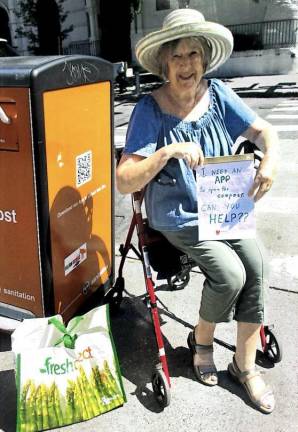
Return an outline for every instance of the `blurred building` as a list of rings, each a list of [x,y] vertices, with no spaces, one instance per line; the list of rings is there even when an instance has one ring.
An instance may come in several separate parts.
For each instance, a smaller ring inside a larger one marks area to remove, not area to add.
[[[34,31],[40,46],[40,54],[76,53],[101,56],[112,61],[131,61],[130,27],[131,23],[131,0],[123,0],[114,2],[110,0],[36,0],[36,28],[27,28],[30,32]],[[30,40],[26,37],[18,37],[17,30],[24,26],[24,18],[16,13],[20,10],[20,0],[0,0],[0,37],[7,39],[23,55],[30,54]],[[63,11],[66,15],[66,19],[61,23],[58,10],[59,2],[63,7]],[[73,27],[64,40],[61,36],[62,30]],[[115,32],[121,36],[115,41]]]
[[[171,10],[184,7],[190,7],[200,10],[207,20],[219,22],[229,27],[234,35],[235,44],[233,56],[238,57],[240,52],[261,51],[276,50],[292,59],[296,58],[298,18],[298,0],[117,0],[35,0],[40,12],[37,17],[38,24],[37,35],[41,48],[41,54],[75,53],[100,56],[113,62],[126,62],[130,64],[135,64],[134,47],[137,41],[146,34],[160,27],[164,18]],[[22,17],[17,17],[16,13],[20,0],[0,0],[0,37],[7,39],[22,54],[28,54],[28,38],[16,38],[16,29],[22,25]],[[61,23],[57,11],[58,3],[62,3],[67,18]],[[59,36],[62,30],[73,26],[73,30],[64,39]],[[273,58],[272,65],[277,62]],[[255,65],[253,60],[250,65]]]

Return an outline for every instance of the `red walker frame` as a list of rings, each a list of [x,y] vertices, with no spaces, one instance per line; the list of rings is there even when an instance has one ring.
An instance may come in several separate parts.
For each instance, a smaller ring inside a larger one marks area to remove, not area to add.
[[[123,269],[126,257],[131,248],[137,256],[142,262],[148,300],[148,306],[151,312],[158,352],[159,362],[156,364],[152,374],[152,382],[153,390],[158,402],[163,408],[170,404],[171,395],[170,391],[171,383],[163,339],[160,327],[160,323],[157,305],[157,299],[155,293],[150,262],[148,254],[148,245],[146,244],[145,233],[146,228],[145,226],[141,208],[145,190],[143,190],[132,194],[133,214],[125,244],[120,246],[121,259],[118,271],[118,276],[110,294],[111,298],[110,301],[114,306],[119,306],[123,297],[124,286]],[[282,357],[282,349],[277,340],[276,334],[273,330],[273,325],[262,325],[260,329],[260,336],[263,355],[272,363],[277,363],[281,361]],[[262,158],[256,153],[257,147],[249,141],[245,141],[239,145],[236,154],[239,154],[242,150],[246,153],[250,152],[255,154],[255,159],[259,160]],[[139,250],[131,243],[132,237],[136,227],[139,243]],[[189,278],[186,278],[186,282],[181,286],[184,287],[188,282]],[[189,272],[192,267],[189,266]]]
[[[141,208],[144,193],[144,189],[142,192],[136,192],[132,194],[133,208],[133,216],[130,225],[125,244],[120,246],[121,259],[118,271],[118,276],[112,291],[112,296],[111,303],[115,305],[119,306],[123,297],[124,286],[123,269],[126,257],[131,248],[137,256],[142,262],[148,300],[148,306],[150,310],[157,344],[159,362],[156,364],[152,374],[152,382],[153,390],[158,402],[163,408],[170,404],[171,395],[170,390],[171,384],[170,377],[161,329],[153,280],[152,275],[151,267],[148,255],[148,251],[145,239],[145,226]],[[260,336],[263,353],[267,359],[274,363],[281,361],[282,353],[272,326],[266,326],[262,325],[260,331]],[[131,242],[135,227],[136,228],[139,241],[139,251]]]
[[[154,393],[160,405],[164,407],[169,405],[170,401],[170,389],[171,385],[169,371],[165,351],[162,333],[161,334],[160,321],[157,306],[157,299],[155,293],[151,270],[144,233],[145,229],[141,209],[144,191],[132,193],[133,203],[133,215],[125,243],[120,248],[120,252],[122,256],[118,271],[118,276],[113,289],[113,298],[112,303],[121,304],[124,287],[124,279],[122,275],[124,265],[126,257],[131,248],[142,262],[148,300],[148,306],[150,310],[153,324],[158,351],[159,362],[155,366],[152,376],[152,384]],[[136,227],[139,241],[139,251],[132,245],[131,240]]]

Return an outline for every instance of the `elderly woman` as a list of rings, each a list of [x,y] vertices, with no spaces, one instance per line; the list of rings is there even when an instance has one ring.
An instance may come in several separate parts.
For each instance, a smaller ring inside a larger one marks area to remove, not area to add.
[[[255,239],[216,241],[199,241],[199,235],[196,180],[193,169],[204,162],[204,157],[214,157],[232,154],[232,147],[238,136],[243,136],[257,145],[264,152],[264,157],[257,171],[250,195],[257,202],[270,188],[274,178],[277,161],[277,136],[270,124],[260,118],[230,89],[217,79],[204,79],[204,75],[224,63],[230,55],[233,47],[233,37],[228,29],[216,23],[206,22],[200,12],[190,9],[180,9],[172,12],[164,19],[163,29],[149,34],[139,41],[136,48],[136,55],[141,65],[152,73],[164,77],[165,83],[151,94],[143,97],[135,107],[129,125],[125,149],[117,169],[117,187],[121,194],[132,193],[146,187],[145,200],[147,217],[151,227],[161,232],[173,245],[193,258],[205,276],[198,323],[188,337],[188,343],[193,359],[194,372],[199,381],[211,387],[219,382],[213,358],[213,342],[216,323],[237,320],[237,335],[236,352],[228,369],[233,378],[242,384],[255,407],[266,414],[272,412],[275,405],[274,394],[266,385],[255,367],[256,348],[264,312],[263,291],[267,276],[265,258],[259,242]]]

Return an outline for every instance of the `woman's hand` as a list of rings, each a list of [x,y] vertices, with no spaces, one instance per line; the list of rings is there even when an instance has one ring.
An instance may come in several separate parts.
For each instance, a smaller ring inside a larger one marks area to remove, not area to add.
[[[260,164],[255,177],[254,182],[248,194],[249,196],[253,198],[255,202],[264,196],[264,194],[270,190],[276,174],[276,165],[275,161],[270,158],[271,157],[265,155],[260,163]]]
[[[170,158],[182,159],[185,160],[189,167],[192,169],[196,168],[198,166],[202,166],[204,162],[204,156],[201,148],[199,144],[191,142],[183,142],[181,143],[175,143],[167,146],[166,149]]]
[[[138,155],[123,154],[116,170],[116,180],[118,191],[123,194],[132,193],[143,188],[146,185],[162,170],[171,158],[184,159],[191,169],[203,164],[204,160],[204,156],[200,145],[190,142],[184,142],[182,143],[175,143],[162,147],[150,156],[145,158]]]
[[[271,124],[258,117],[255,121],[242,135],[255,144],[264,154],[262,161],[261,161],[255,177],[254,182],[248,194],[256,201],[263,197],[265,193],[270,190],[276,174],[279,157],[278,146],[279,148],[278,140],[278,136]]]

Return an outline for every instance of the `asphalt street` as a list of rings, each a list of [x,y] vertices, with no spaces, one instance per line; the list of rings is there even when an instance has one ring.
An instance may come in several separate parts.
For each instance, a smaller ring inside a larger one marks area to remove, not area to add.
[[[124,266],[125,294],[119,311],[111,317],[112,330],[120,363],[128,402],[122,407],[89,421],[59,429],[63,431],[90,431],[107,430],[111,432],[152,432],[158,430],[177,432],[215,432],[220,431],[255,432],[296,432],[298,411],[298,346],[297,342],[298,326],[298,261],[296,228],[298,224],[298,131],[297,123],[298,107],[298,75],[292,76],[250,77],[227,80],[227,84],[236,90],[253,109],[273,124],[279,132],[281,147],[281,155],[278,175],[271,190],[257,206],[257,232],[268,249],[271,269],[270,285],[265,295],[266,307],[266,324],[274,324],[278,341],[283,350],[282,362],[273,365],[265,359],[259,346],[257,363],[267,382],[274,388],[277,404],[275,411],[270,415],[264,415],[253,408],[243,390],[228,377],[227,366],[233,355],[235,339],[235,323],[218,325],[216,333],[215,359],[219,374],[219,385],[214,388],[209,388],[198,383],[193,375],[190,356],[186,341],[188,333],[196,324],[203,280],[198,268],[192,270],[190,283],[181,291],[171,291],[164,280],[156,281],[155,289],[159,300],[158,308],[171,379],[171,404],[163,410],[155,400],[151,383],[151,374],[157,360],[157,352],[151,319],[144,298],[145,286],[141,263],[131,251]],[[11,432],[15,430],[16,398],[13,364],[9,335],[0,333],[0,407],[0,431]],[[129,117],[139,96],[132,87],[123,95],[116,94],[114,107],[115,121],[115,144],[119,149],[123,145]],[[132,214],[131,197],[115,193],[115,234],[116,248],[115,267],[117,272],[120,260],[119,245],[125,241]],[[152,85],[141,86],[142,94],[152,89]]]

